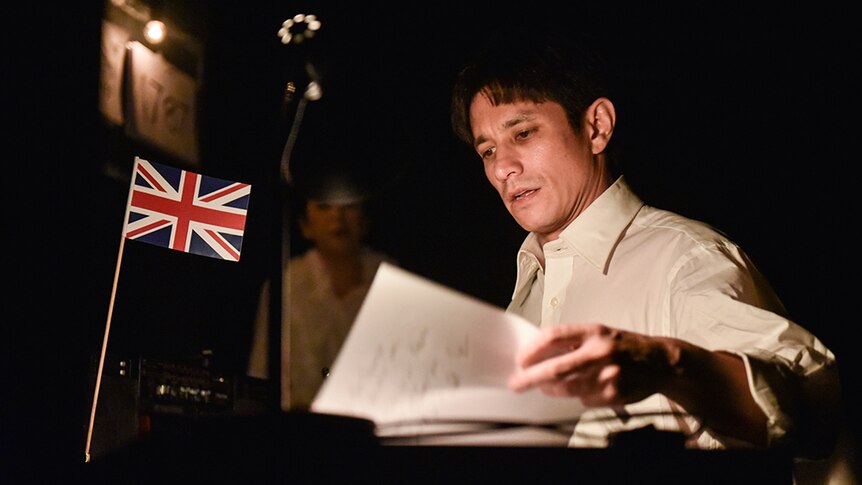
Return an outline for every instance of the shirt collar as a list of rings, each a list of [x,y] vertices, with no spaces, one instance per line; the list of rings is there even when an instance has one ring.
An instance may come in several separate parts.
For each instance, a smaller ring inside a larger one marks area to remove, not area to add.
[[[622,235],[644,203],[630,188],[622,175],[576,218],[560,235],[559,241],[553,241],[547,244],[565,244],[583,257],[593,266],[605,273],[614,250]],[[533,261],[538,265],[535,254],[540,250],[535,233],[530,233],[521,246],[518,257],[519,266],[530,267],[529,261]]]

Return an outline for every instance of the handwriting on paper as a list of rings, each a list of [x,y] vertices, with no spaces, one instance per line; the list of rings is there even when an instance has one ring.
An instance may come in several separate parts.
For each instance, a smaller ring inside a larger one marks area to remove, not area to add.
[[[569,418],[578,410],[568,403],[536,393],[515,394],[506,387],[506,380],[515,369],[515,352],[519,345],[536,332],[536,327],[517,316],[506,314],[503,310],[384,263],[379,269],[361,309],[328,377],[311,406],[314,412],[364,417],[379,424],[408,420],[443,419],[504,419],[528,421],[563,416]]]

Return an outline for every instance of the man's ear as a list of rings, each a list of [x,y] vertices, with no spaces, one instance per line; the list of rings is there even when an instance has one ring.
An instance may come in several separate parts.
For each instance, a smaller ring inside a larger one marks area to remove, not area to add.
[[[612,136],[615,125],[616,116],[613,104],[608,98],[600,97],[593,102],[587,110],[585,114],[585,120],[590,130],[590,138],[592,153],[597,154],[602,153],[607,147]]]

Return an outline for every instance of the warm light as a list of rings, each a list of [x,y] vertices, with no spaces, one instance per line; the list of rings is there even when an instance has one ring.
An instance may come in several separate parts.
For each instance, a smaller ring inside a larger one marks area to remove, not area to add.
[[[146,23],[144,30],[144,35],[147,41],[153,44],[159,44],[164,40],[166,33],[166,28],[163,22],[156,20],[151,20]]]
[[[298,44],[309,38],[312,38],[322,25],[315,15],[296,14],[293,18],[285,20],[278,32],[278,36],[280,37],[283,44],[288,44],[292,42]]]

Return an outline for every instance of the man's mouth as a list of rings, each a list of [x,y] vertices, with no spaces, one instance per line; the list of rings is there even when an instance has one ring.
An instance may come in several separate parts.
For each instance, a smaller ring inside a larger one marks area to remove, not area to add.
[[[516,193],[514,196],[512,200],[514,201],[518,201],[531,195],[536,192],[536,189],[528,189],[530,190],[526,190]]]

